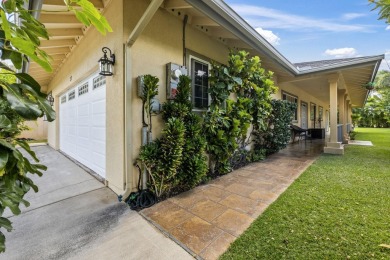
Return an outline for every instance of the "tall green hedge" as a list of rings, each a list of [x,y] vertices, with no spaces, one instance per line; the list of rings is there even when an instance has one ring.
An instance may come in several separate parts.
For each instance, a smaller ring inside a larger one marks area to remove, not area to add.
[[[268,130],[257,134],[255,140],[255,150],[265,150],[266,156],[277,152],[280,150],[285,148],[289,142],[291,137],[291,131],[289,125],[291,124],[292,118],[295,112],[296,104],[289,102],[285,100],[271,100],[272,112],[268,119]]]

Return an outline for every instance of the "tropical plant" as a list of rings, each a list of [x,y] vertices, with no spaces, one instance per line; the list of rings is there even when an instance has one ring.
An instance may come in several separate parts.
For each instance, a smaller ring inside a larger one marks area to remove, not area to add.
[[[380,70],[382,71],[379,71],[375,78],[374,83],[378,90],[385,89],[390,89],[390,71]]]
[[[271,112],[271,94],[275,93],[276,89],[272,80],[272,72],[266,72],[261,66],[260,58],[256,56],[254,57],[249,57],[249,53],[242,51],[238,52],[230,52],[228,60],[228,65],[223,65],[213,64],[210,74],[210,86],[209,91],[211,99],[210,109],[204,114],[204,131],[207,141],[207,152],[209,153],[211,161],[211,169],[212,173],[223,174],[232,170],[232,162],[248,162],[251,158],[243,158],[250,154],[245,152],[246,147],[252,142],[252,133],[266,131],[266,120]],[[240,160],[232,159],[233,156],[241,158]],[[257,153],[256,159],[261,157],[260,153]],[[233,94],[234,99],[227,99]]]
[[[159,198],[168,193],[178,182],[176,176],[178,169],[182,162],[182,154],[184,142],[184,134],[185,130],[183,122],[175,118],[170,118],[163,129],[161,138],[142,146],[138,160],[143,168],[147,170],[150,178],[150,185],[154,191],[156,196]]]
[[[186,190],[195,186],[205,179],[208,170],[205,155],[205,138],[202,134],[202,122],[200,117],[192,111],[193,106],[190,99],[191,87],[191,79],[187,76],[183,75],[179,77],[179,81],[177,89],[177,93],[174,99],[165,103],[163,106],[162,114],[165,121],[169,120],[171,118],[176,118],[181,120],[184,122],[185,132],[184,137],[185,141],[183,147],[182,158],[182,162],[178,169],[176,177],[178,180],[177,189]]]
[[[154,100],[153,100],[158,94],[158,84],[159,80],[157,77],[147,74],[149,75],[144,75],[143,82],[143,87],[141,95],[141,97],[143,104],[142,115],[143,125],[144,127],[148,127],[148,139],[151,135],[152,127],[152,108]],[[145,113],[146,115],[146,123],[145,120]],[[149,142],[153,140],[148,140]]]
[[[16,72],[9,64],[18,70],[22,69],[22,64],[30,60],[34,61],[47,71],[51,71],[50,58],[43,50],[39,49],[40,39],[49,39],[46,29],[43,24],[34,18],[30,11],[24,8],[26,0],[6,0],[0,6],[0,48],[1,52],[0,73],[0,96],[2,113],[0,115],[0,235],[0,252],[5,251],[5,237],[2,231],[4,227],[8,232],[12,230],[11,222],[6,218],[2,217],[5,209],[9,208],[14,215],[20,214],[19,204],[30,205],[23,197],[31,188],[37,193],[38,188],[28,176],[28,174],[36,174],[41,176],[46,167],[40,164],[32,163],[25,157],[17,146],[26,151],[36,163],[39,160],[26,142],[17,140],[15,136],[20,129],[20,120],[16,115],[24,119],[34,120],[45,115],[49,121],[54,121],[55,113],[46,99],[46,94],[42,93],[40,85],[28,74],[23,72]],[[112,31],[106,20],[88,0],[66,0],[65,3],[70,11],[74,12],[81,21],[87,25],[93,24],[100,32]],[[14,77],[18,81],[10,81],[8,77]]]
[[[14,137],[18,136],[21,132],[29,129],[25,124],[25,120],[14,110],[12,109],[10,105],[5,99],[1,98],[0,99],[0,115],[3,115],[7,117],[11,122],[11,124],[12,128],[7,128],[6,131],[2,131],[0,134],[1,139],[2,138],[7,138]],[[13,74],[9,74],[5,71],[1,69],[0,70],[0,80],[7,82],[10,84],[12,84],[16,83],[16,78]]]
[[[370,0],[368,1],[372,3],[376,6],[371,10],[375,10],[379,9],[379,19],[382,19],[386,21],[386,23],[390,24],[390,2],[387,0]]]
[[[275,153],[282,149],[286,147],[290,140],[291,136],[291,132],[289,126],[291,123],[291,119],[295,112],[296,104],[285,100],[272,100],[272,111],[271,115],[268,119],[268,131],[258,134],[255,143],[255,150],[260,149],[258,150],[264,149],[267,155]]]

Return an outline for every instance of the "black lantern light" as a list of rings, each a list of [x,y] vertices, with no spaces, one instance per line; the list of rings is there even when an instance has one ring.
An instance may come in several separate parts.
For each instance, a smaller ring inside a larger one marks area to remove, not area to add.
[[[115,63],[115,55],[113,54],[112,53],[110,49],[106,47],[104,47],[103,46],[102,51],[104,54],[105,55],[101,58],[100,58],[98,62],[99,62],[100,75],[108,76],[112,76],[113,74],[113,66]],[[109,58],[107,55],[107,51],[109,51]]]
[[[54,97],[52,96],[52,92],[50,91],[47,96],[46,98],[50,105],[53,106],[54,102]]]

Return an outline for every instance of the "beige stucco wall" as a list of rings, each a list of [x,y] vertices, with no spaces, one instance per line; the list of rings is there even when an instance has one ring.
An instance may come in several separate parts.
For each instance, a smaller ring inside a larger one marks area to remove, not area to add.
[[[166,64],[170,62],[183,65],[182,26],[182,20],[163,9],[159,9],[142,34],[131,48],[131,54],[132,96],[131,100],[132,106],[131,124],[132,129],[131,146],[131,154],[129,159],[133,161],[138,155],[141,144],[142,114],[142,103],[140,99],[137,95],[136,79],[139,75],[150,74],[156,76],[160,79],[158,100],[162,103],[166,101]],[[222,63],[226,62],[228,52],[228,48],[223,44],[212,39],[202,32],[188,25],[186,31],[186,48],[192,53],[197,53],[208,58]],[[149,1],[129,0],[125,3],[125,8],[137,9],[136,12],[141,14],[145,10]],[[162,121],[160,116],[153,116],[153,134],[154,138],[160,135],[162,127]],[[130,15],[125,17],[125,35],[129,35],[134,18]],[[138,176],[136,168],[131,168],[134,187]],[[133,5],[136,1],[137,5]]]
[[[139,75],[150,74],[158,77],[160,81],[158,100],[162,103],[166,101],[166,64],[170,62],[183,64],[182,27],[182,20],[168,11],[160,8],[142,33],[132,47],[124,47],[125,42],[150,3],[150,0],[112,0],[104,13],[114,31],[105,38],[92,27],[86,34],[82,40],[53,79],[47,90],[52,91],[55,98],[55,109],[59,114],[59,96],[93,73],[97,71],[97,61],[102,56],[101,47],[108,46],[116,55],[115,73],[113,77],[107,77],[106,92],[107,96],[106,103],[106,179],[110,188],[120,195],[124,190],[127,177],[131,188],[135,188],[139,172],[132,165],[139,152],[141,144],[142,114],[142,101],[138,98],[136,79]],[[188,24],[186,32],[186,47],[192,54],[196,53],[215,61],[225,63],[229,52],[228,47]],[[299,101],[312,102],[324,107],[324,113],[329,104],[324,104],[292,84],[284,83],[279,86],[279,91],[275,94],[275,98],[280,98],[282,90],[298,96]],[[48,124],[48,142],[54,148],[59,149],[59,120]],[[162,121],[160,116],[153,116],[153,137],[159,136],[162,128]],[[130,113],[127,117],[128,123],[125,129],[125,87],[131,90],[127,101],[130,105]],[[130,63],[125,71],[125,52],[129,53]],[[125,85],[126,77],[130,77],[130,85]],[[125,155],[126,144],[129,148],[129,154]],[[126,132],[130,133],[127,143],[125,138]],[[126,174],[126,162],[130,166]]]
[[[25,125],[29,127],[29,130],[24,131],[18,136],[21,138],[31,138],[37,140],[43,140],[47,139],[48,123],[48,122],[43,120],[43,117],[33,121],[25,121]]]
[[[326,119],[325,121],[326,112],[329,108],[329,104],[328,102],[324,102],[311,95],[300,88],[298,84],[296,85],[292,83],[282,83],[278,85],[279,89],[275,96],[275,98],[280,99],[282,98],[282,91],[292,94],[298,97],[298,122],[294,122],[295,125],[301,126],[301,117],[300,119],[301,111],[301,103],[302,101],[307,103],[308,109],[308,127],[311,128],[315,128],[311,120],[310,122],[310,103],[312,103],[316,104],[317,108],[316,113],[316,118],[318,118],[319,105],[323,107],[323,120],[321,123],[321,128],[325,128]],[[319,127],[318,122],[316,125],[317,129]]]
[[[98,61],[102,55],[101,49],[105,46],[110,48],[116,56],[115,73],[114,77],[106,77],[106,179],[109,185],[115,192],[120,193],[124,187],[124,128],[123,124],[124,112],[124,94],[123,81],[124,77],[123,64],[123,46],[121,40],[123,36],[123,1],[119,0],[115,0],[110,2],[103,14],[107,19],[114,31],[103,36],[93,26],[88,30],[79,44],[73,51],[59,71],[55,76],[48,87],[48,91],[52,91],[55,98],[55,109],[57,113],[57,120],[49,124],[48,129],[48,144],[58,150],[59,148],[59,119],[61,115],[59,113],[59,96],[67,90],[73,87],[78,83],[94,73],[98,71]]]

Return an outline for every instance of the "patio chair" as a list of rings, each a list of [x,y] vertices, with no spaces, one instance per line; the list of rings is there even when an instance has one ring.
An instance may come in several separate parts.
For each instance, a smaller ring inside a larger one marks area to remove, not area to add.
[[[309,136],[308,133],[308,129],[301,128],[295,125],[290,125],[290,128],[292,132],[293,138],[293,144],[295,141],[295,139],[298,135],[298,141],[303,139],[304,137],[305,143]]]

